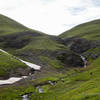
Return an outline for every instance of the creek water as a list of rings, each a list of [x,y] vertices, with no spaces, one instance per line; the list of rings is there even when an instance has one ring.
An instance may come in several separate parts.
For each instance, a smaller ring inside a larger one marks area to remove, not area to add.
[[[51,81],[48,81],[48,82],[51,86],[55,85],[55,83]]]
[[[32,93],[28,93],[22,96],[22,100],[30,100],[30,95],[31,97]],[[39,93],[43,93],[44,91],[42,87],[38,86],[36,88],[38,92]]]
[[[38,93],[43,93],[43,88],[42,88],[39,86],[36,87],[38,91]]]
[[[30,95],[26,94],[22,96],[22,100],[29,100],[29,96]]]
[[[81,58],[84,63],[84,67],[85,69],[87,65],[87,61],[85,57],[81,55],[80,56]]]

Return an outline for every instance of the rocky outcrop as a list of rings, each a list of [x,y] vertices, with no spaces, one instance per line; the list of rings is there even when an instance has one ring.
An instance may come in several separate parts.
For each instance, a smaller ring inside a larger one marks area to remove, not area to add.
[[[9,73],[2,76],[0,76],[0,80],[5,80],[11,77],[16,77],[29,76],[30,72],[32,74],[34,74],[34,70],[32,68],[26,67],[28,68],[17,68],[14,70],[10,70],[6,73]]]
[[[28,76],[30,74],[28,73],[34,74],[34,70],[31,70],[33,69],[28,67],[26,68],[17,68],[15,71],[13,70],[9,72],[9,77],[15,77]]]
[[[27,45],[32,41],[31,37],[43,36],[42,35],[42,34],[37,33],[29,31],[27,31],[23,32],[13,33],[14,34],[4,36],[0,36],[0,42],[3,43],[3,48],[7,48],[18,49],[22,48]]]
[[[75,39],[72,43],[71,47],[70,45],[70,50],[71,50],[77,53],[82,53],[86,51],[92,47],[92,42],[85,39],[82,39],[78,38],[80,39]]]
[[[67,52],[66,53],[64,52],[62,53],[60,53],[57,57],[58,61],[59,59],[63,64],[68,65],[74,67],[84,67],[84,63],[81,57],[79,57],[81,56],[73,53]]]
[[[73,38],[68,38],[64,39],[64,44],[68,47],[69,47],[70,50],[76,53],[80,54],[85,52],[90,49],[95,48],[100,46],[100,40],[88,40],[83,38],[75,37],[71,37]]]

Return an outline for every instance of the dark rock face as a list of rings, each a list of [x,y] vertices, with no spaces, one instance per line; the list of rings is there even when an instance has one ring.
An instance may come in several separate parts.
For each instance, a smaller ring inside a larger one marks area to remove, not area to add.
[[[9,40],[4,43],[5,47],[8,48],[12,48],[19,49],[23,47],[29,43],[29,40],[27,39],[24,39],[20,40],[16,40],[18,41],[14,40]]]
[[[2,75],[4,76],[0,76],[0,80],[5,80],[9,78],[9,75],[4,75],[6,76]]]
[[[15,56],[18,56],[22,58],[26,58],[25,59],[27,62],[28,60],[35,63],[36,64],[42,66],[48,66],[48,63],[46,63],[46,65],[41,61],[40,56],[47,57],[51,59],[56,57],[57,53],[56,55],[56,51],[46,50],[40,50],[38,49],[34,50],[36,49],[32,50],[34,49],[26,51],[16,54],[18,55]]]
[[[71,66],[74,66],[77,67],[75,66],[82,67],[84,66],[84,63],[80,57],[80,56],[73,54],[68,57],[67,58],[68,63],[71,64],[73,65]]]
[[[10,35],[2,36],[0,38],[0,42],[3,43],[3,47],[6,48],[18,49],[22,48],[30,43],[31,39],[31,37],[35,37],[33,36],[37,37],[35,36],[41,36],[41,34],[28,31],[26,31],[24,32],[14,33]]]
[[[15,70],[9,71],[9,77],[15,77],[28,76],[30,72],[31,73],[33,74],[34,72],[35,71],[28,67],[26,68],[18,68]]]
[[[59,60],[63,63],[67,65],[73,66],[76,67],[83,67],[84,66],[84,62],[82,60],[80,56],[73,53],[61,53],[61,54],[57,56],[58,61]]]
[[[66,46],[71,45],[69,47],[71,51],[75,52],[79,54],[80,54],[87,51],[88,50],[92,48],[96,48],[96,47],[100,46],[100,40],[95,41],[97,40],[92,41],[94,40],[88,40],[81,38],[77,37],[74,37],[70,38],[64,39],[64,43]]]
[[[90,41],[83,39],[76,39],[76,41],[75,39],[70,47],[70,51],[71,50],[77,53],[82,53],[86,51],[91,48],[91,44],[92,45]]]
[[[88,52],[90,53],[85,53],[85,56],[90,58],[94,60],[98,58],[99,56],[100,58],[100,53],[98,52],[94,53]]]
[[[9,70],[8,74],[6,75],[0,76],[0,80],[5,80],[12,77],[16,77],[29,76],[30,72],[32,74],[34,74],[35,70],[31,68],[27,67],[28,68],[17,68],[14,70]]]
[[[100,55],[100,54],[92,54],[90,55],[92,59],[95,59],[99,57]]]
[[[68,46],[70,43],[71,45],[73,41],[79,38],[80,37],[73,37],[69,38],[66,38],[63,40],[65,45]]]

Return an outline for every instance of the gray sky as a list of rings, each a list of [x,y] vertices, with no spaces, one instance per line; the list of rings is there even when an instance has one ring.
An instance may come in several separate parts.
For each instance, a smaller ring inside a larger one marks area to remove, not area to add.
[[[44,32],[48,34],[57,35],[77,25],[91,20],[98,19],[100,18],[100,0],[0,0],[0,13],[5,15],[21,23],[30,28],[38,30]]]

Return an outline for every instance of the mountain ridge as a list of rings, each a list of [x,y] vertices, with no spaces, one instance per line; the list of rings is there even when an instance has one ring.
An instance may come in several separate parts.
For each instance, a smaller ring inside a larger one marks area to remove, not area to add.
[[[98,33],[100,24],[100,19],[96,19],[98,20],[94,20],[87,22],[86,22],[82,24],[77,25],[69,30],[64,32],[59,35],[59,37],[64,38],[69,38],[77,36],[77,35],[81,37],[89,39],[88,38],[88,37],[81,36],[85,34],[86,35],[91,34],[93,33],[89,33],[95,31],[96,32],[97,31]],[[86,33],[87,33],[88,34],[86,34]]]
[[[100,94],[99,96],[100,90],[100,66],[99,68],[100,62],[100,40],[99,36],[100,24],[97,19],[96,23],[95,21],[91,22],[85,24],[74,28],[74,29],[70,30],[59,36],[53,36],[29,29],[26,32],[26,28],[21,27],[20,29],[15,29],[12,27],[9,28],[9,25],[5,24],[2,27],[2,22],[1,25],[1,30],[6,30],[6,34],[5,31],[1,31],[0,34],[0,48],[5,50],[13,55],[21,58],[26,61],[42,66],[41,70],[39,71],[34,72],[33,74],[28,76],[28,78],[22,80],[16,83],[10,85],[2,86],[0,88],[0,98],[3,100],[11,100],[15,99],[17,100],[21,100],[24,95],[31,97],[28,99],[33,100],[56,100],[54,99],[61,100],[99,100],[100,98]],[[42,89],[42,93],[39,93],[39,89]],[[2,58],[2,54],[0,54],[2,60]],[[4,57],[5,60],[8,57]],[[3,23],[5,23],[5,19],[4,21]],[[7,63],[10,64],[10,62]],[[0,65],[2,64],[1,62]],[[6,70],[7,66],[5,69]]]

